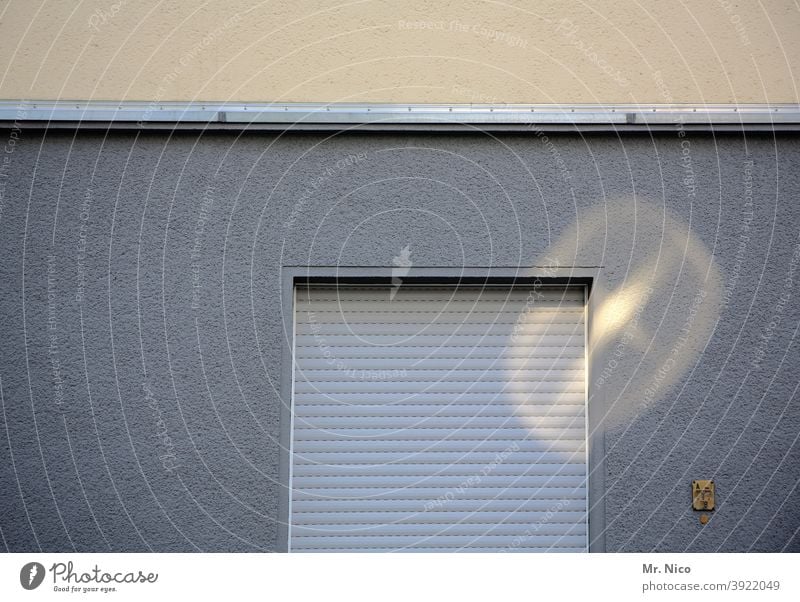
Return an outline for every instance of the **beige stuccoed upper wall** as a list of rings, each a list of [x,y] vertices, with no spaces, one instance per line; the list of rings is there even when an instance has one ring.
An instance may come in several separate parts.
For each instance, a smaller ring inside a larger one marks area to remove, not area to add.
[[[797,76],[800,72],[800,6],[792,0],[702,1],[617,0],[605,2],[523,1],[368,0],[351,2],[319,0],[246,0],[161,2],[153,0],[0,0],[0,99],[308,101],[441,102],[608,103],[798,103]]]

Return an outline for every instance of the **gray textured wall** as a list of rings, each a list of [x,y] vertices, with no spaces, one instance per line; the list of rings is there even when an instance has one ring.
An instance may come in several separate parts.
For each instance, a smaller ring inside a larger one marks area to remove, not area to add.
[[[606,456],[605,475],[606,550],[615,551],[800,551],[800,475],[798,381],[800,143],[793,137],[711,135],[605,136],[368,135],[80,134],[5,131],[0,176],[0,313],[2,420],[0,431],[0,525],[4,547],[12,551],[216,551],[271,550],[277,548],[279,388],[283,336],[280,266],[385,266],[408,244],[414,266],[600,266],[593,305],[591,403],[602,409]],[[689,507],[689,481],[714,477],[718,490],[718,509],[704,528]]]

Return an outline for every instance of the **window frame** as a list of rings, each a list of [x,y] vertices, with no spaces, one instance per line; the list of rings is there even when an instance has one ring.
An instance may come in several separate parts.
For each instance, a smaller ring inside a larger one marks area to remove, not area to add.
[[[441,285],[479,285],[530,286],[538,282],[544,285],[584,286],[586,291],[585,316],[585,331],[586,337],[585,358],[586,364],[588,509],[589,553],[605,552],[605,430],[603,418],[606,412],[606,400],[602,390],[594,391],[590,383],[594,367],[602,366],[602,358],[592,353],[591,328],[592,308],[601,301],[598,297],[596,283],[602,271],[600,267],[587,268],[542,266],[513,268],[446,268],[412,267],[403,279],[407,283]],[[289,266],[282,269],[280,294],[283,317],[283,348],[281,364],[279,435],[279,455],[278,506],[276,551],[289,552],[290,487],[292,426],[292,406],[294,375],[294,356],[295,292],[297,285],[331,284],[390,285],[392,266],[367,267]]]

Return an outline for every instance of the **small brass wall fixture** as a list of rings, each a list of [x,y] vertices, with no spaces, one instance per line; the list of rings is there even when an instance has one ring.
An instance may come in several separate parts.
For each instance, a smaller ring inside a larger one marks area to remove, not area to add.
[[[705,512],[714,510],[715,504],[715,485],[713,480],[692,480],[692,506],[694,510],[704,512],[700,517],[700,522],[704,525],[708,523],[709,517]]]

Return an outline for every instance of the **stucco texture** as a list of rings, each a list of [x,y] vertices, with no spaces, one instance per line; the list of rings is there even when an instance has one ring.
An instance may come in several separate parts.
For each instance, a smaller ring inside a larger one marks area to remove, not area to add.
[[[89,0],[76,3],[41,0],[6,0],[0,3],[0,99],[136,100],[154,102],[173,100],[235,101],[473,103],[798,103],[797,81],[800,56],[800,7],[788,0],[694,2],[690,3],[624,0],[602,4],[548,0],[542,2],[471,0],[461,2],[366,0],[346,3],[324,0],[260,1],[240,0],[206,3],[112,0]]]
[[[266,551],[280,549],[276,520],[286,483],[279,483],[280,376],[286,342],[281,271],[285,266],[388,266],[405,246],[415,267],[518,267],[523,275],[543,274],[541,266],[587,266],[596,272],[590,321],[590,406],[600,416],[598,436],[605,441],[605,463],[593,467],[592,478],[603,481],[604,548],[610,551],[800,551],[800,408],[797,395],[800,234],[800,147],[795,137],[721,134],[600,135],[376,134],[295,135],[50,132],[3,132],[10,144],[0,181],[0,317],[0,419],[0,524],[3,546],[12,551]],[[690,481],[700,477],[717,481],[717,508],[705,527],[690,508]]]

